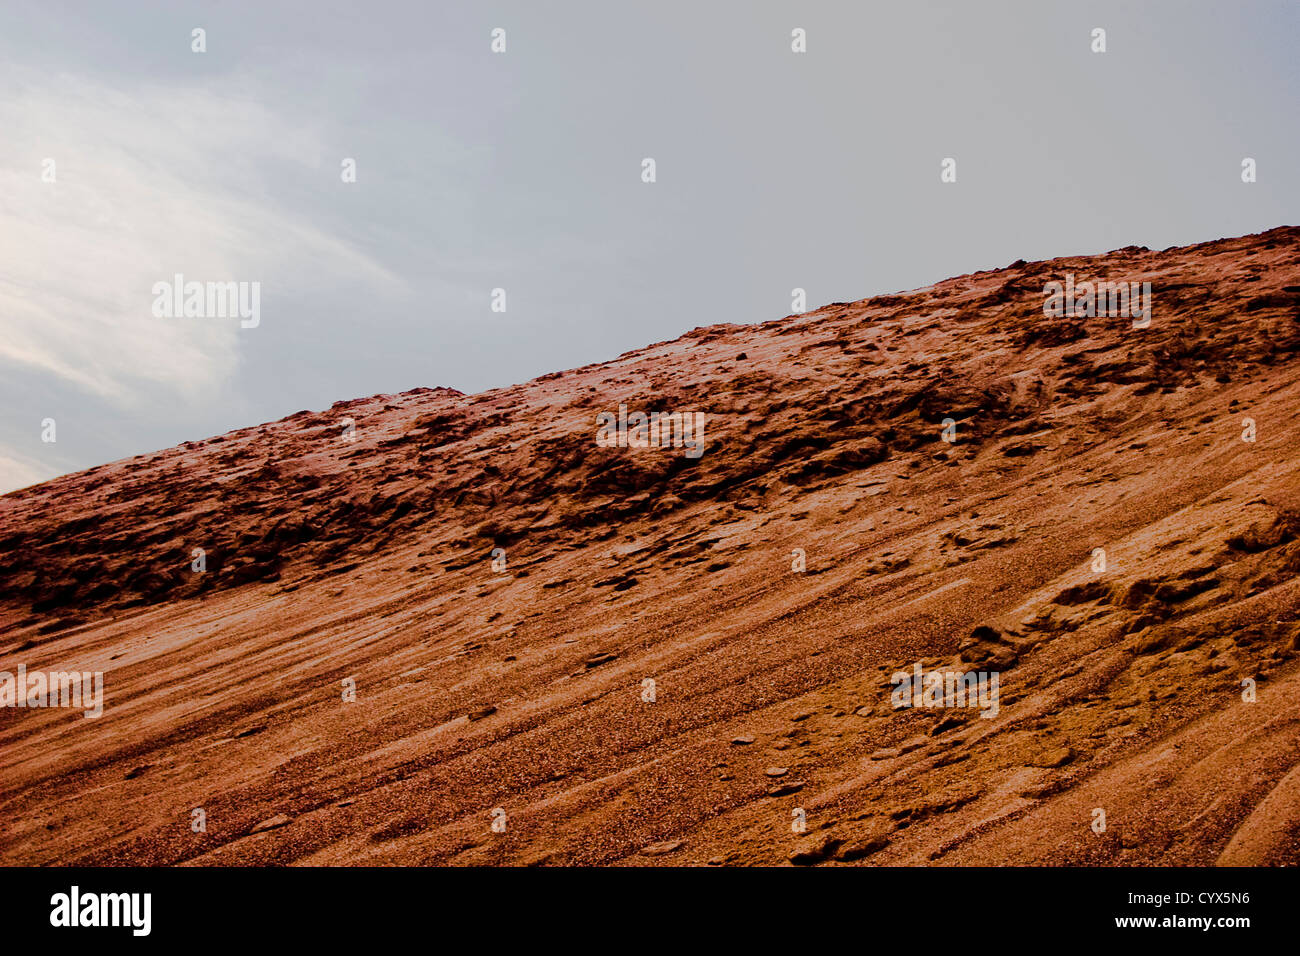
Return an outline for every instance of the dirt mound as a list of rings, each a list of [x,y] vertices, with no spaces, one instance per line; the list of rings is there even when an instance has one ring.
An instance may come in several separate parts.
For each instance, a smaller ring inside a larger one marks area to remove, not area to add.
[[[75,474],[0,498],[0,669],[104,671],[104,713],[97,720],[68,709],[0,709],[0,861],[5,863],[786,864],[963,863],[1298,863],[1300,466],[1291,435],[1300,410],[1300,228],[1192,246],[1028,263],[761,324],[713,326],[600,363],[474,396],[436,388],[363,399]],[[1065,278],[1151,282],[1150,323],[1096,310],[1045,316],[1046,284]],[[933,705],[919,672],[971,690],[973,705]]]

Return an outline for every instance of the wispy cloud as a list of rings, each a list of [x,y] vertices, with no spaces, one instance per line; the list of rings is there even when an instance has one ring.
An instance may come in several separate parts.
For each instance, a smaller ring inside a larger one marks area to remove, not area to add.
[[[152,285],[177,273],[202,281],[263,281],[275,275],[344,273],[390,287],[399,281],[383,267],[347,243],[278,205],[266,182],[267,170],[296,164],[313,176],[322,176],[319,134],[306,123],[275,115],[252,99],[168,86],[115,89],[71,75],[37,79],[13,69],[7,81],[17,93],[0,100],[0,124],[8,144],[0,157],[0,309],[7,333],[0,340],[0,359],[52,375],[98,398],[129,409],[147,394],[186,403],[199,401],[231,378],[239,362],[242,332],[236,321],[160,320],[151,314]],[[42,162],[54,160],[56,182],[42,182]],[[264,301],[274,299],[274,290],[264,288]]]
[[[44,481],[54,476],[54,470],[49,467],[22,461],[4,454],[0,454],[0,493],[5,493]]]

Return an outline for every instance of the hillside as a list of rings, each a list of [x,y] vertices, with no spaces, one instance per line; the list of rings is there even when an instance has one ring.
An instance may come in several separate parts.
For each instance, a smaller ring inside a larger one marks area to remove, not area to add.
[[[442,388],[362,399],[97,468],[0,497],[0,669],[104,671],[104,716],[91,720],[72,710],[0,709],[0,859],[3,864],[1132,864],[1300,864],[1300,453],[1300,227],[1191,246],[1026,263],[760,324],[709,326],[601,363],[473,396]],[[892,708],[890,675],[916,664],[1000,672],[1000,709],[991,719],[970,708]],[[705,413],[704,453],[596,446],[596,417],[628,410]],[[1044,316],[1045,283],[1083,278],[1151,282],[1150,327],[1119,317]],[[1242,679],[1258,681],[1255,703],[1242,701]],[[205,809],[206,833],[191,830],[192,809]],[[809,832],[791,832],[799,808]]]

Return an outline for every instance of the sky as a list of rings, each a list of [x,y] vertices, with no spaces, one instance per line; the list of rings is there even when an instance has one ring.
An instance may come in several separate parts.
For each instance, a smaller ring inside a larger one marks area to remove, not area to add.
[[[0,493],[75,471],[367,395],[443,385],[473,393],[600,360],[710,324],[763,322],[790,314],[793,288],[806,289],[807,308],[903,290],[1014,261],[1098,253],[1133,244],[1159,249],[1300,223],[1300,3],[1290,0],[1095,2],[765,2],[758,0],[447,2],[4,2],[0,7]],[[259,283],[260,323],[245,329],[237,317],[156,316],[154,286],[180,273],[187,281]],[[1241,182],[1242,158],[1256,159],[1257,182]],[[955,158],[957,182],[940,182],[940,163]],[[806,53],[792,51],[792,30],[806,30]],[[1093,29],[1106,30],[1106,52],[1093,52]],[[643,182],[643,159],[655,159],[655,182]],[[505,311],[493,311],[493,289],[505,289]],[[504,53],[492,50],[495,29],[504,30]]]

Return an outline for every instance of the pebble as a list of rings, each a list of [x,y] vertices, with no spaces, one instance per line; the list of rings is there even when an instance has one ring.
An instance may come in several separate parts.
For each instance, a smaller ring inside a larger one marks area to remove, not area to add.
[[[1046,751],[1038,756],[1032,763],[1036,766],[1050,768],[1059,767],[1069,762],[1074,755],[1069,747],[1061,747]]]
[[[888,839],[883,837],[873,837],[868,839],[852,841],[839,848],[834,854],[835,859],[846,862],[851,862],[865,858],[885,848],[888,844]]]
[[[652,844],[642,848],[640,854],[647,856],[660,856],[669,854],[675,852],[683,846],[683,840],[671,840]]]
[[[770,790],[767,796],[776,797],[788,795],[798,792],[803,789],[806,784],[804,780],[793,780],[785,782]]]
[[[257,833],[281,827],[286,825],[292,822],[292,818],[284,814],[277,814],[258,823],[248,832],[253,833]]]
[[[823,835],[814,837],[808,837],[798,843],[788,856],[789,861],[796,865],[812,865],[823,861],[838,849],[842,841],[834,838],[829,835]]]

